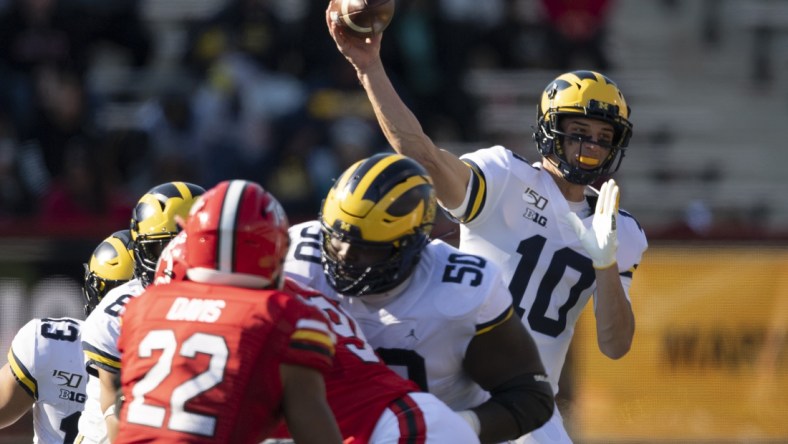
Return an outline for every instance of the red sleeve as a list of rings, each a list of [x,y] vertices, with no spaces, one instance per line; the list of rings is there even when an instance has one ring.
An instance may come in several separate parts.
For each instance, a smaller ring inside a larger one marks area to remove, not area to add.
[[[293,328],[289,335],[288,345],[282,358],[283,363],[312,367],[324,372],[332,367],[336,339],[326,322],[325,317],[316,309],[299,300],[292,298],[289,302],[284,315],[292,322]]]

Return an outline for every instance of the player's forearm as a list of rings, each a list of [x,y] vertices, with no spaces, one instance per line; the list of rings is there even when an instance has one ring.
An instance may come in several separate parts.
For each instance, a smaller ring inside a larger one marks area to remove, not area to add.
[[[280,369],[281,380],[283,387],[282,411],[290,433],[296,443],[342,443],[341,434],[333,414],[327,402],[323,377],[315,370],[297,365],[281,364]]]
[[[540,427],[551,418],[554,408],[554,396],[545,374],[522,374],[491,390],[491,399],[471,410],[477,415],[479,422],[479,438],[482,443],[493,442],[501,442],[515,439]]]
[[[112,406],[115,405],[116,397],[116,389],[114,385],[114,375],[110,372],[99,368],[100,390],[99,403],[102,411],[105,411]]]
[[[17,383],[11,371],[9,364],[5,364],[0,370],[0,429],[10,426],[20,419],[32,406],[33,400]]]
[[[107,428],[107,433],[109,442],[113,442],[117,434],[118,426],[117,416],[115,410],[117,390],[116,384],[118,384],[117,375],[103,369],[99,369],[100,389],[100,395],[99,400],[101,408]]]
[[[29,409],[29,407],[24,409],[15,407],[7,407],[0,407],[0,429],[2,429],[10,426],[17,422]]]
[[[2,429],[10,426],[17,422],[27,411],[29,411],[33,404],[32,400],[28,399],[27,398],[26,403],[18,402],[22,398],[17,397],[15,401],[12,394],[7,396],[0,388],[0,429]]]
[[[358,71],[358,76],[367,94],[384,135],[395,151],[415,160],[425,168],[433,179],[437,197],[445,205],[451,208],[459,206],[464,199],[466,187],[470,178],[470,169],[452,153],[439,149],[425,132],[416,117],[400,98],[386,74],[383,64],[379,60],[363,69]]]
[[[117,437],[119,429],[119,423],[116,415],[112,414],[105,418],[105,422],[107,430],[107,439],[110,444],[115,441]]]
[[[488,402],[473,409],[479,419],[480,429],[479,438],[481,443],[506,442],[520,436],[518,425],[513,416],[502,406],[494,403]]]
[[[629,350],[631,346],[635,328],[635,321],[633,312],[620,280],[617,267],[596,271],[597,284],[596,299],[596,321],[598,346],[603,353],[612,359],[618,359],[624,356]]]
[[[359,80],[367,93],[378,121],[384,134],[388,141],[397,152],[412,158],[422,163],[435,156],[436,148],[430,139],[424,132],[417,118],[399,97],[385,72],[382,62],[378,59],[377,63],[372,64],[362,71],[358,71]]]

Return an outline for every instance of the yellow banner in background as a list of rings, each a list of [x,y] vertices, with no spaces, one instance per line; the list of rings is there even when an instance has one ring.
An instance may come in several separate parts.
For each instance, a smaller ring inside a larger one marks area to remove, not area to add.
[[[574,360],[574,402],[568,414],[572,432],[578,442],[652,442],[667,441],[788,442],[788,249],[758,247],[718,248],[698,246],[690,248],[651,247],[636,273],[631,293],[636,319],[636,333],[631,351],[617,362],[607,358],[598,350],[592,309],[587,308],[580,320],[572,348]]]

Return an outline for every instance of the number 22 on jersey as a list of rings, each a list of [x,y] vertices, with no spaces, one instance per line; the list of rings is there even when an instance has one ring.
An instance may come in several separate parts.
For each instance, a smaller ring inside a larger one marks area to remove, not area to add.
[[[132,390],[132,399],[128,407],[127,422],[159,428],[163,427],[167,409],[163,407],[146,404],[145,396],[164,383],[172,371],[174,359],[194,359],[198,353],[209,355],[210,359],[207,369],[175,387],[170,396],[170,416],[166,426],[170,430],[209,437],[214,435],[216,424],[216,417],[186,411],[183,406],[191,399],[209,390],[222,382],[226,365],[229,357],[229,351],[225,339],[221,336],[203,333],[194,333],[178,345],[174,330],[152,330],[140,342],[138,356],[142,358],[151,358],[155,350],[162,350],[158,360]]]

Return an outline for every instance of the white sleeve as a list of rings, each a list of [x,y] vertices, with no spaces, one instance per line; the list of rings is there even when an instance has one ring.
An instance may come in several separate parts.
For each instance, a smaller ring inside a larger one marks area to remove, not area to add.
[[[512,153],[500,145],[482,149],[462,155],[461,160],[469,166],[471,172],[464,201],[460,207],[453,209],[446,209],[452,217],[463,223],[469,223],[478,219],[484,219],[489,212],[484,209],[494,208],[509,177]]]
[[[11,346],[11,350],[18,359],[19,362],[30,368],[34,367],[35,361],[36,339],[40,323],[40,319],[32,319],[27,323],[18,331],[13,340]]]
[[[120,316],[129,300],[141,294],[144,290],[138,280],[132,280],[110,291],[90,314],[84,322],[82,337],[82,345],[89,365],[115,373],[120,371],[120,354],[117,347],[117,342],[120,332]]]
[[[453,217],[455,221],[460,221],[466,212],[467,207],[470,200],[471,192],[473,185],[473,181],[469,180],[466,190],[465,196],[463,202],[457,207],[452,209],[446,208],[441,202],[441,206]]]
[[[489,288],[485,301],[480,308],[477,314],[476,323],[477,326],[499,323],[513,304],[511,293],[505,284],[502,275],[497,267],[493,267],[496,271],[491,277],[494,281]]]
[[[37,332],[39,331],[40,319],[32,319],[19,330],[13,339],[11,347],[8,353],[8,361],[12,372],[19,383],[33,398],[37,399],[38,393],[38,383],[35,376],[37,344]]]

